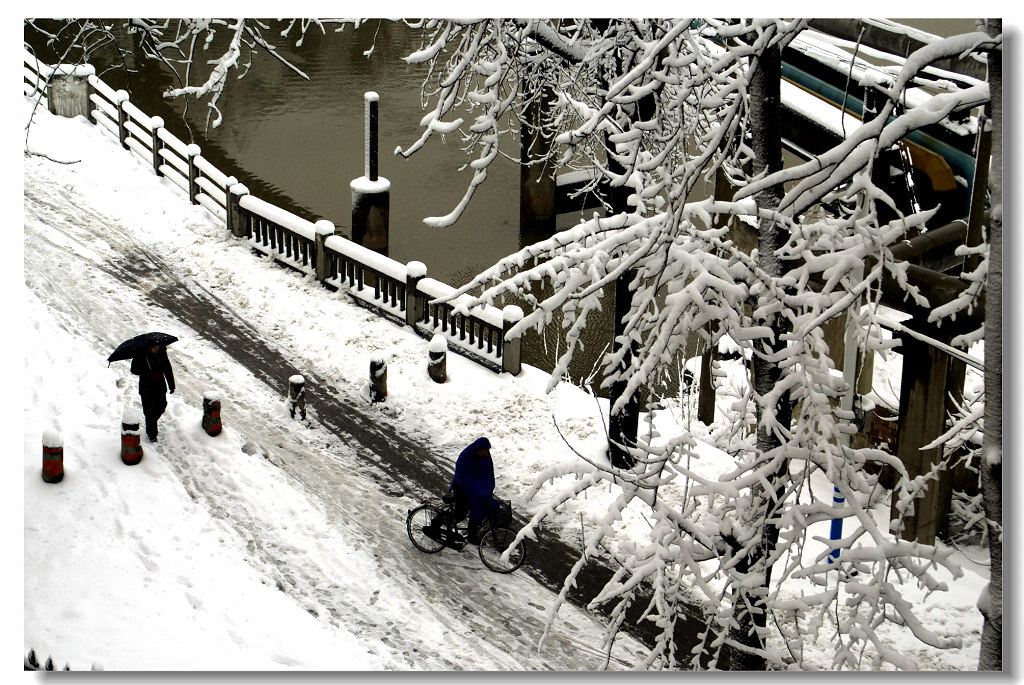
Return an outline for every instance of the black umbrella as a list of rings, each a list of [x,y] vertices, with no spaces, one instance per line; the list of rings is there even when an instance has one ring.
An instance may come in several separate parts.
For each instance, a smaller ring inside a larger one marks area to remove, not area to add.
[[[108,358],[108,362],[131,359],[140,353],[154,346],[167,346],[179,340],[174,336],[160,332],[151,332],[136,336],[133,338],[125,341],[118,346]]]

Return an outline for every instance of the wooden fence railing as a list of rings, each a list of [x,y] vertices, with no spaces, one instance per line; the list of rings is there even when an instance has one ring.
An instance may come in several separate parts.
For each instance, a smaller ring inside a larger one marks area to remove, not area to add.
[[[123,148],[153,167],[153,171],[186,193],[193,204],[201,205],[220,220],[233,235],[246,240],[257,251],[285,265],[315,277],[321,283],[348,294],[357,303],[399,324],[408,325],[422,337],[444,336],[452,350],[495,371],[517,375],[521,369],[521,337],[507,339],[508,330],[524,316],[522,310],[513,304],[500,310],[491,306],[466,307],[467,296],[450,300],[456,288],[426,277],[426,268],[421,262],[400,263],[336,234],[334,224],[326,220],[311,222],[254,196],[235,177],[224,174],[201,155],[200,146],[183,142],[166,129],[161,117],[149,117],[130,102],[128,92],[113,89],[96,76],[92,66],[44,65],[24,50],[24,92],[58,114],[76,116],[72,97],[57,98],[55,91],[81,90],[82,114],[118,139]]]

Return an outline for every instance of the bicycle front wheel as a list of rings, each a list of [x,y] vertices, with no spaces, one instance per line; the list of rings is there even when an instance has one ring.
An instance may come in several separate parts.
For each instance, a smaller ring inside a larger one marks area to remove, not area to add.
[[[504,553],[516,538],[516,533],[510,529],[502,527],[490,528],[481,538],[479,545],[479,555],[483,564],[493,571],[500,573],[510,573],[521,567],[525,560],[525,546],[520,540],[509,553],[507,559],[501,559]]]
[[[409,538],[415,547],[426,553],[436,553],[441,551],[444,547],[439,535],[439,524],[441,513],[437,507],[429,504],[424,504],[410,511],[407,517],[407,531]]]

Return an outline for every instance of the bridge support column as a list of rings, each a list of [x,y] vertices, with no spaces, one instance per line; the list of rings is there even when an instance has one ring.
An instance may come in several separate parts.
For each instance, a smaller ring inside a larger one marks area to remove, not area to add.
[[[932,470],[944,458],[942,445],[926,450],[920,449],[935,439],[945,431],[946,395],[950,372],[950,355],[909,335],[902,334],[903,362],[896,455],[903,463],[909,478],[913,479]],[[952,476],[947,469],[939,472],[939,480],[929,482],[924,492],[914,502],[913,514],[898,511],[894,501],[891,515],[893,520],[903,519],[902,538],[928,545],[934,544],[945,510],[941,495],[945,481]],[[948,333],[931,330],[928,334],[948,344]],[[919,319],[907,325],[916,330],[928,330]]]
[[[552,135],[542,132],[542,119],[552,96],[549,89],[545,88],[539,96],[528,107],[525,113],[526,120],[520,125],[521,155],[520,176],[520,244],[527,245],[554,235],[556,223],[556,182],[553,169],[545,162],[537,161],[546,159],[550,152]]]

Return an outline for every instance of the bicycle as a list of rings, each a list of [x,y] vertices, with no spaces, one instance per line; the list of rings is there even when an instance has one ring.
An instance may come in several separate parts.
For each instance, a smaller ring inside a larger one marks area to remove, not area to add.
[[[410,540],[417,549],[429,554],[437,553],[446,547],[460,551],[466,546],[468,537],[468,521],[454,522],[454,495],[447,494],[442,497],[442,504],[425,503],[407,512],[407,532]],[[511,573],[523,565],[526,554],[522,541],[517,542],[506,559],[502,559],[503,554],[516,538],[516,532],[507,526],[512,521],[511,504],[508,500],[499,500],[499,510],[482,524],[484,528],[480,536],[478,551],[481,560],[490,570],[500,573]]]

